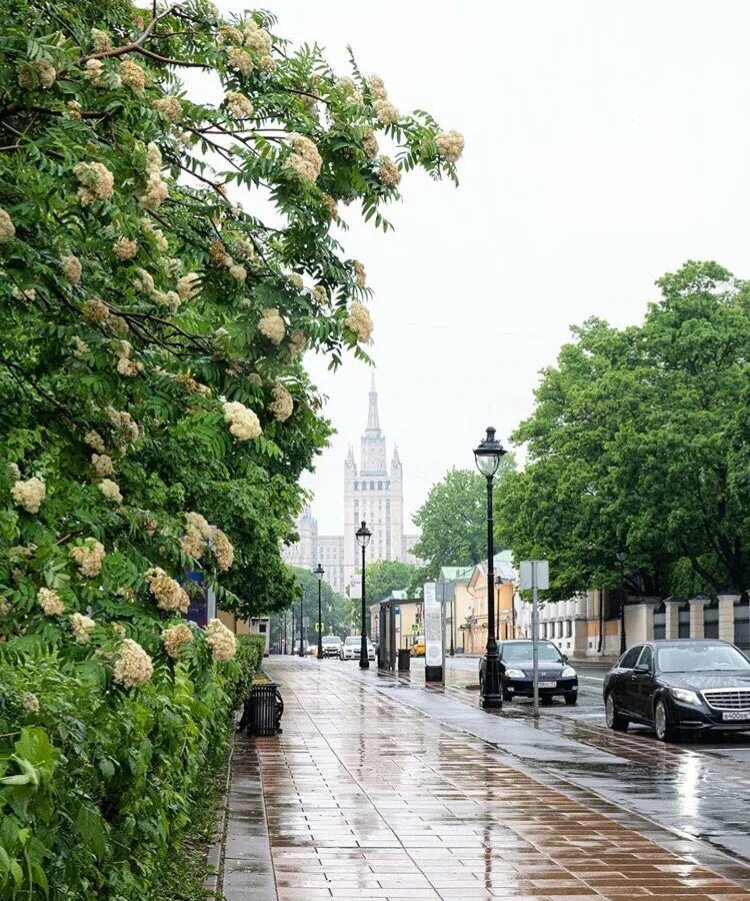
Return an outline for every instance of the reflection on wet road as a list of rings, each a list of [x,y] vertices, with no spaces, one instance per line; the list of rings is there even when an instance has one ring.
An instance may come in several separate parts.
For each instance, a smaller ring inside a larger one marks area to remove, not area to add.
[[[685,835],[704,839],[714,847],[750,861],[750,831],[747,826],[750,797],[750,738],[746,735],[700,737],[681,746],[659,743],[649,729],[634,726],[627,734],[614,733],[605,726],[599,681],[605,670],[580,667],[579,674],[588,678],[579,691],[579,706],[567,709],[561,702],[544,708],[538,724],[534,724],[532,704],[524,699],[503,706],[502,711],[479,711],[476,685],[477,659],[455,658],[447,670],[445,689],[438,685],[424,690],[424,673],[422,661],[412,660],[412,672],[405,677],[381,676],[377,679],[379,689],[456,727],[465,728],[496,745],[502,751],[522,762],[531,760],[565,780],[594,791]],[[360,679],[361,675],[355,665],[341,664],[343,672]],[[537,740],[530,731],[536,729]]]
[[[626,809],[640,806],[640,798],[620,805],[569,777],[576,767],[605,775],[611,786],[627,787],[628,773],[647,769],[549,732],[547,722],[574,728],[576,723],[549,715],[539,729],[522,713],[491,715],[440,691],[431,691],[345,663],[278,658],[269,659],[266,672],[281,683],[286,709],[281,737],[256,740],[279,901],[307,898],[390,898],[438,901],[502,898],[535,901],[608,898],[681,899],[724,901],[750,897],[750,870],[698,841],[685,839]],[[687,819],[703,818],[706,790],[702,757],[690,751],[659,768],[663,780],[681,788],[672,812]],[[515,741],[515,754],[503,749]]]

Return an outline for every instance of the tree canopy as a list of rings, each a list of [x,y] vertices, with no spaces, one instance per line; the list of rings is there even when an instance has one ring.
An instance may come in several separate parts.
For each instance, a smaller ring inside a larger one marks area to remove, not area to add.
[[[714,262],[688,262],[677,272],[660,278],[661,300],[650,305],[643,324],[619,330],[596,318],[573,330],[574,341],[562,348],[556,366],[544,371],[532,416],[520,426],[513,438],[528,445],[528,464],[525,471],[511,475],[498,498],[499,532],[518,556],[550,559],[550,577],[558,597],[588,587],[604,587],[619,584],[621,557],[632,592],[662,595],[745,590],[750,587],[750,531],[745,511],[750,483],[750,414],[750,286]]]
[[[426,563],[420,577],[422,582],[438,578],[442,566],[473,566],[487,557],[487,490],[485,477],[473,470],[453,468],[440,482],[433,485],[425,502],[414,515],[414,523],[421,529],[421,536],[413,550],[414,554]],[[516,467],[512,453],[502,457],[500,468],[495,478],[495,496],[503,494],[506,476]]]
[[[366,600],[368,604],[375,603],[389,596],[392,591],[409,589],[418,569],[414,564],[393,560],[380,560],[366,566],[366,580],[365,584]]]
[[[400,198],[401,175],[421,166],[433,179],[455,178],[463,140],[456,132],[441,132],[429,113],[400,114],[379,76],[363,77],[355,62],[343,77],[331,69],[317,43],[295,47],[276,32],[272,14],[249,11],[223,20],[214,6],[201,0],[141,9],[124,0],[109,3],[4,1],[0,81],[0,302],[4,323],[0,349],[0,488],[0,534],[7,549],[0,560],[1,623],[5,634],[68,631],[67,616],[81,610],[135,624],[153,614],[155,572],[181,579],[186,569],[219,570],[219,604],[242,615],[282,608],[297,591],[295,575],[281,561],[280,544],[290,537],[303,497],[297,478],[326,444],[331,428],[321,412],[322,400],[301,363],[304,348],[324,354],[335,369],[348,351],[366,362],[372,329],[365,266],[345,254],[341,241],[350,210],[388,231],[384,205]],[[37,598],[42,587],[57,593],[64,615],[42,615]],[[178,72],[200,72],[199,81],[180,82]],[[169,613],[185,606],[181,594]],[[208,101],[203,85],[215,85]]]

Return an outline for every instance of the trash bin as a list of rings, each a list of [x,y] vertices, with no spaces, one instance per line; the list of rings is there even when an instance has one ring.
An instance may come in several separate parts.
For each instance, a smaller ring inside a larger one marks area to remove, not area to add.
[[[406,671],[406,672],[410,671],[410,649],[398,649],[398,671],[402,672]]]
[[[249,696],[246,702],[246,710],[243,719],[247,718],[247,725],[249,734],[257,736],[270,736],[281,732],[280,722],[284,707],[282,699],[276,684],[271,683],[253,685]]]

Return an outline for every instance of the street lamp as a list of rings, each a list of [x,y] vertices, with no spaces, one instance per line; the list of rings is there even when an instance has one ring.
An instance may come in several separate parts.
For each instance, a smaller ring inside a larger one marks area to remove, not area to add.
[[[363,669],[369,669],[369,664],[367,646],[366,611],[365,590],[365,551],[372,534],[366,525],[366,521],[362,521],[360,528],[355,532],[357,541],[362,551],[361,588],[361,642],[359,666]]]
[[[624,573],[624,566],[626,555],[624,551],[620,550],[615,555],[620,565],[620,588],[621,592],[620,615],[620,655],[624,654],[626,650],[625,617],[625,596]]]
[[[322,580],[325,572],[321,564],[319,563],[316,569],[313,571],[318,581],[318,659],[322,660],[323,656],[322,633],[322,617],[321,598]]]
[[[300,659],[304,657],[304,650],[303,645],[304,641],[303,634],[304,617],[303,613],[304,591],[300,598],[299,632],[300,640],[299,655]]]
[[[488,632],[486,650],[484,657],[485,668],[480,693],[480,703],[483,708],[498,708],[502,706],[498,649],[495,631],[494,578],[493,491],[493,480],[502,458],[506,453],[500,442],[495,438],[496,430],[492,427],[487,427],[486,436],[474,450],[475,461],[478,469],[487,481],[487,592]]]

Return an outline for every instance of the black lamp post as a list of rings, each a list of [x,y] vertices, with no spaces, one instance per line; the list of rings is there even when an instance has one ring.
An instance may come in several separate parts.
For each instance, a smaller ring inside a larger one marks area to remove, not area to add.
[[[367,527],[365,521],[362,521],[360,527],[355,534],[362,551],[361,588],[361,642],[359,666],[363,669],[369,668],[367,644],[366,605],[365,594],[365,551],[371,537],[371,532]]]
[[[624,654],[626,650],[625,615],[625,596],[624,573],[624,566],[626,555],[624,551],[620,550],[616,554],[620,567],[620,588],[621,592],[620,615],[620,655]]]
[[[313,572],[318,580],[318,659],[323,660],[322,627],[322,605],[321,598],[322,580],[325,572],[320,562],[317,567]]]
[[[488,556],[487,575],[487,592],[488,632],[486,650],[484,657],[484,674],[480,694],[480,705],[485,708],[498,708],[502,706],[499,660],[495,626],[494,565],[493,480],[499,466],[501,458],[505,455],[506,451],[495,437],[496,430],[492,427],[487,427],[486,436],[474,450],[475,459],[478,470],[487,478],[487,552]]]
[[[304,657],[304,652],[303,623],[304,619],[303,612],[304,594],[302,594],[300,598],[299,630],[300,642],[299,653],[299,657],[302,658]]]

